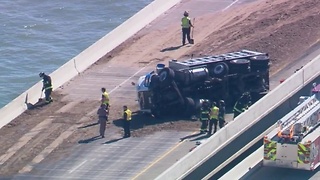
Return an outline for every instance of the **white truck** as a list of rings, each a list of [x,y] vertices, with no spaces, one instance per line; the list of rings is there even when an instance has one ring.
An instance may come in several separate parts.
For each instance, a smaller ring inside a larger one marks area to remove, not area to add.
[[[278,121],[278,127],[273,131],[264,137],[264,151],[263,166],[269,166],[309,170],[315,170],[320,164],[320,126],[320,84],[318,85],[314,84],[312,91],[311,90],[312,95],[308,97],[304,96],[300,97],[299,105],[293,110]]]
[[[140,111],[145,112],[151,112],[154,116],[173,115],[193,115],[201,105],[200,99],[207,99],[211,101],[225,100],[227,107],[232,107],[239,98],[245,91],[251,94],[253,103],[259,99],[269,91],[269,68],[270,60],[268,54],[249,50],[241,50],[241,51],[199,58],[195,58],[181,61],[174,60],[170,60],[168,68],[163,64],[158,64],[156,70],[140,77],[137,84],[138,100],[140,107]]]

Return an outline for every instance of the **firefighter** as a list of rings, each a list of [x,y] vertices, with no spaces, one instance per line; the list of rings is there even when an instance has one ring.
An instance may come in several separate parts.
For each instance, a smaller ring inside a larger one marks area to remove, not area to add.
[[[101,103],[105,105],[107,111],[108,110],[109,111],[110,104],[109,103],[109,96],[107,92],[106,93],[106,88],[102,87],[101,89],[102,93],[101,99]]]
[[[207,100],[203,100],[201,109],[200,110],[200,118],[201,124],[200,133],[204,133],[207,132],[208,121],[210,117],[210,112],[209,101]]]
[[[209,128],[208,135],[212,135],[212,127],[214,124],[214,130],[213,134],[216,133],[217,129],[218,119],[219,112],[219,108],[217,106],[216,102],[213,102],[212,105],[212,109],[211,107],[210,113]]]
[[[130,125],[132,112],[130,111],[126,105],[124,106],[123,107],[124,112],[123,115],[123,122],[124,134],[123,138],[126,138],[131,136],[130,133]]]
[[[103,139],[105,136],[104,136],[105,134],[106,124],[108,117],[108,112],[105,106],[106,106],[106,105],[102,103],[100,106],[100,107],[97,112],[99,119],[100,129],[99,133],[100,131],[100,135]]]
[[[251,106],[251,97],[249,92],[245,92],[236,103],[233,109],[234,114],[234,118],[235,118],[250,107],[248,106]]]
[[[225,104],[224,100],[220,100],[219,103],[219,116],[218,114],[219,128],[222,129],[220,128],[224,127],[225,121]]]
[[[45,90],[45,101],[48,105],[48,103],[53,102],[53,100],[51,96],[52,90],[53,89],[52,84],[51,78],[50,76],[45,74],[44,72],[40,72],[39,74],[39,78],[40,76],[43,80],[43,84],[42,91]]]
[[[191,19],[189,18],[189,14],[186,10],[183,15],[185,16],[181,19],[182,33],[182,45],[185,45],[185,41],[187,37],[188,42],[191,43],[191,36],[190,38],[191,27],[193,27],[192,22],[191,24]]]

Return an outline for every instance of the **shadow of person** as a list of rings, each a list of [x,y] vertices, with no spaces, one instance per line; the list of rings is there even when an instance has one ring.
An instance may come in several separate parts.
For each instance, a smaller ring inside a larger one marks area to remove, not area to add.
[[[207,134],[203,134],[203,135],[194,139],[190,140],[191,141],[196,141],[208,138],[211,136]]]
[[[114,139],[110,140],[102,144],[110,144],[116,142],[120,140],[124,139],[126,138],[120,137],[122,138]]]
[[[82,140],[80,140],[77,142],[80,144],[85,144],[95,141],[95,140],[102,139],[101,136],[95,136],[88,139]]]
[[[184,45],[180,45],[178,46],[173,46],[166,48],[165,48],[159,51],[162,52],[171,51],[176,50],[182,47]]]
[[[94,123],[83,126],[77,128],[80,129],[81,129],[89,127],[94,126],[99,124],[99,122]]]
[[[184,137],[180,138],[180,141],[184,141],[182,140],[193,138],[201,135],[204,133],[199,132],[199,133],[188,135]]]

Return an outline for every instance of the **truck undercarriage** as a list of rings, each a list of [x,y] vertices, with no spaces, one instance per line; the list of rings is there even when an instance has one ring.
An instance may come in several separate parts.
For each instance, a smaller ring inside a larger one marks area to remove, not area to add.
[[[187,116],[194,115],[201,106],[200,99],[207,99],[211,101],[225,100],[227,107],[233,107],[235,103],[243,93],[248,92],[251,94],[253,103],[259,99],[269,91],[269,54],[246,50],[214,56],[192,59],[181,61],[173,60],[169,61],[169,66],[165,67],[161,63],[157,70],[150,73],[145,76],[140,77],[137,88],[140,107],[141,111],[147,111],[156,116],[169,115]]]

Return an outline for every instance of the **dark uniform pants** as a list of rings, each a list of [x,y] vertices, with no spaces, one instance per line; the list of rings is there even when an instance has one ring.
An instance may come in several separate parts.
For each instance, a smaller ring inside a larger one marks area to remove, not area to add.
[[[209,120],[209,129],[208,134],[212,134],[212,127],[214,124],[214,132],[213,132],[214,134],[217,130],[217,128],[218,120],[216,119],[213,119]]]
[[[51,102],[52,100],[51,95],[52,91],[52,87],[51,89],[46,89],[45,92],[45,99],[47,103]]]
[[[219,118],[219,127],[220,129],[224,127],[225,122],[224,118],[220,117]]]
[[[191,28],[190,27],[188,28],[182,28],[182,42],[183,46],[185,43],[186,37],[189,43],[190,43],[191,40],[190,35]]]
[[[123,129],[124,127],[124,137],[130,137],[131,136],[130,133],[130,121],[124,120]]]
[[[104,137],[105,133],[106,127],[107,116],[99,116],[100,130],[100,136]]]
[[[208,121],[209,120],[201,120],[201,125],[200,132],[206,132],[207,131]]]

